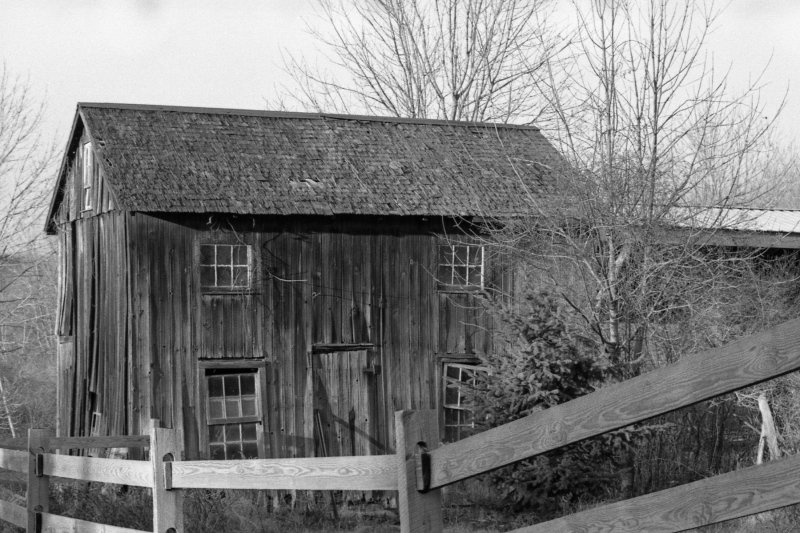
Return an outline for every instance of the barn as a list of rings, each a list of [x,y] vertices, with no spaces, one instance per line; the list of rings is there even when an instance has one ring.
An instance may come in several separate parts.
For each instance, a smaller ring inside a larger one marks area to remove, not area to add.
[[[551,170],[561,159],[535,127],[373,117],[116,104],[79,104],[47,216],[46,231],[59,241],[58,380],[58,435],[66,436],[141,434],[152,417],[183,431],[187,458],[290,457],[392,453],[394,410],[434,408],[441,412],[442,439],[456,439],[470,422],[461,404],[458,382],[468,380],[479,355],[493,349],[493,319],[481,302],[511,292],[513,275],[475,236],[488,219],[526,214],[531,197],[543,198],[551,191]]]

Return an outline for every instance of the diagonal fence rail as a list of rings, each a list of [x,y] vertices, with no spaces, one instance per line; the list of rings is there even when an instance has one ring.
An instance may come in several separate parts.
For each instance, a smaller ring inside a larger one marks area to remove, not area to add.
[[[742,338],[723,347],[687,356],[674,364],[599,390],[579,398],[453,443],[419,454],[414,459],[421,474],[417,479],[418,490],[435,492],[442,487],[592,437],[596,436],[800,369],[800,320],[793,320],[761,333]],[[519,529],[526,532],[551,531],[677,531],[799,503],[800,491],[790,489],[797,486],[797,457],[777,463],[772,463],[712,478],[666,491],[580,513],[545,525]],[[740,490],[737,480],[744,480],[756,488]],[[649,508],[650,521],[640,524],[645,508]],[[688,490],[700,490],[686,501]],[[424,531],[442,531],[438,524]],[[683,520],[674,519],[682,514],[689,517]],[[720,496],[713,491],[727,491]]]
[[[431,468],[429,489],[437,488],[595,436],[599,435],[800,369],[800,320],[793,320],[765,332],[743,338],[722,347],[684,357],[676,363],[601,389],[595,392],[431,451],[430,456]]]
[[[65,530],[113,533],[138,533],[134,530],[49,514],[48,509],[48,481],[51,476],[153,488],[154,532],[183,532],[182,492],[192,488],[336,490],[397,490],[402,532],[442,532],[441,488],[446,485],[671,411],[800,369],[800,319],[718,348],[684,358],[677,363],[451,444],[435,447],[439,441],[438,415],[434,410],[396,412],[396,455],[215,461],[182,461],[181,432],[159,428],[154,420],[148,435],[125,437],[54,438],[47,430],[30,430],[27,441],[0,442],[0,468],[28,474],[26,507],[0,500],[0,518],[31,531]],[[680,531],[799,503],[800,455],[604,506],[517,530],[525,533],[581,531],[631,532],[636,531],[669,532]],[[149,448],[150,461],[106,459],[52,454],[53,450],[136,446]]]

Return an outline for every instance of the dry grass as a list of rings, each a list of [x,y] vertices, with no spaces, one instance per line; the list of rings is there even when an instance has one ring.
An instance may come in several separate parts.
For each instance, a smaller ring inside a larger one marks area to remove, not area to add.
[[[337,517],[334,517],[329,493],[298,493],[293,507],[282,499],[276,509],[270,493],[256,491],[208,490],[193,490],[187,492],[184,508],[186,530],[195,533],[321,533],[325,532],[392,533],[400,531],[397,510],[385,507],[386,502],[344,502],[346,495],[338,494]],[[52,483],[50,512],[92,521],[147,531],[152,528],[152,504],[149,490],[134,488],[122,490],[115,486],[92,483]],[[533,513],[514,513],[490,485],[479,478],[449,486],[443,492],[443,509],[446,533],[501,532],[533,524],[541,520]],[[797,531],[800,523],[800,505],[698,529],[695,533],[788,533]],[[3,488],[3,500],[24,498],[24,485]],[[0,521],[0,533],[16,533],[21,530]],[[564,509],[565,515],[582,509]]]

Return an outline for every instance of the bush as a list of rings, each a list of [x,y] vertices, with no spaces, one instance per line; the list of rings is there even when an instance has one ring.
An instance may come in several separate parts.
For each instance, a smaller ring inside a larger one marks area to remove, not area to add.
[[[505,348],[481,357],[487,372],[478,374],[469,397],[474,406],[476,427],[484,429],[501,425],[594,391],[609,377],[611,369],[606,357],[570,330],[568,313],[547,293],[539,292],[527,296],[524,302],[515,308],[501,307],[497,313],[505,326]],[[489,475],[491,482],[518,508],[535,506],[542,514],[550,514],[564,506],[608,496],[616,484],[618,465],[614,460],[628,449],[631,439],[642,430],[622,430],[602,437],[581,442],[504,468]]]

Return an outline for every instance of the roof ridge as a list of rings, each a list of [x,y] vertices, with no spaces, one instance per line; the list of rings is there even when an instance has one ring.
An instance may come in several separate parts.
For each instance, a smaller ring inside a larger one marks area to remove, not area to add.
[[[432,125],[443,125],[461,127],[486,127],[530,130],[535,131],[541,131],[538,127],[529,125],[487,122],[463,121],[455,121],[444,119],[431,119],[385,116],[354,115],[331,113],[323,113],[284,111],[254,110],[231,108],[222,108],[162,105],[97,102],[78,102],[78,108],[97,108],[130,110],[217,114],[277,118],[299,118],[324,120],[328,119],[336,120],[364,121]]]

